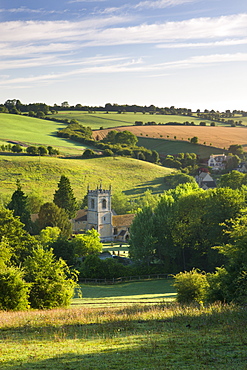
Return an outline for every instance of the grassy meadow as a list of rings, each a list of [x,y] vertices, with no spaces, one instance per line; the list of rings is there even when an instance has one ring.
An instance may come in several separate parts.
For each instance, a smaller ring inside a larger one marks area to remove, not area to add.
[[[247,312],[246,308],[228,306],[217,304],[206,307],[193,306],[189,307],[182,307],[175,303],[164,303],[150,305],[141,304],[127,305],[123,303],[119,306],[105,307],[86,306],[40,311],[18,312],[0,312],[0,369],[7,370],[36,370],[40,369],[55,370],[102,370],[107,369],[114,370],[189,370],[207,370],[211,369],[224,370],[246,370],[247,348],[246,328]]]
[[[160,166],[130,158],[120,157],[95,158],[91,159],[74,159],[50,157],[41,157],[22,155],[9,155],[0,155],[0,185],[1,195],[5,195],[10,196],[16,188],[16,180],[20,179],[24,193],[37,192],[41,193],[46,201],[52,201],[54,192],[57,188],[57,184],[62,174],[68,177],[77,199],[80,200],[86,193],[88,184],[92,188],[96,187],[101,181],[107,189],[111,184],[113,191],[124,191],[128,196],[133,197],[138,196],[148,189],[152,190],[156,194],[164,191],[165,187],[163,179],[165,175],[169,174],[172,170]]]
[[[116,112],[109,112],[108,114],[105,112],[100,112],[91,113],[80,111],[61,111],[57,113],[59,114],[49,115],[50,118],[67,119],[69,120],[74,119],[85,126],[90,126],[93,130],[98,129],[101,127],[106,128],[110,128],[119,126],[123,126],[134,125],[136,121],[141,121],[144,123],[151,121],[155,121],[157,123],[177,122],[182,123],[186,121],[193,122],[198,125],[202,120],[196,117],[190,117],[175,115],[154,115],[138,113],[134,114],[133,112],[127,112],[123,114],[119,114]],[[211,121],[204,120],[209,125]]]
[[[24,116],[8,114],[3,114],[3,112],[0,116],[0,125],[1,129],[0,138],[0,145],[9,141],[17,141],[24,144],[29,145],[39,145],[52,146],[60,150],[61,153],[66,154],[74,154],[78,155],[82,153],[85,148],[85,146],[78,143],[73,143],[72,141],[62,138],[57,137],[56,132],[57,134],[58,129],[67,127],[65,124],[58,123],[54,121],[43,120],[35,118]]]

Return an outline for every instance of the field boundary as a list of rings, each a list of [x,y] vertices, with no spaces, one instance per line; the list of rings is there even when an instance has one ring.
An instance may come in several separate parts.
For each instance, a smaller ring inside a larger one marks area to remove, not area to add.
[[[107,284],[116,284],[124,282],[132,282],[144,280],[152,280],[163,279],[167,279],[171,278],[171,274],[145,274],[147,275],[132,276],[122,277],[110,279],[93,279],[89,278],[79,279],[79,283],[88,284],[94,283]]]

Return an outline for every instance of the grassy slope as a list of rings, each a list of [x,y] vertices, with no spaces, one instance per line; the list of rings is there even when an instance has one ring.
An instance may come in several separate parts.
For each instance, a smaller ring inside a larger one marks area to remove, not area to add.
[[[137,305],[106,308],[84,307],[59,310],[20,312],[0,312],[0,343],[1,349],[0,368],[6,370],[16,370],[22,368],[26,370],[46,369],[51,370],[102,370],[106,369],[137,370],[175,370],[179,369],[184,370],[212,369],[225,370],[245,370],[247,353],[246,329],[247,309],[217,305],[206,307],[181,307],[175,304],[162,304],[158,306]]]
[[[10,194],[16,189],[16,179],[20,178],[25,192],[41,190],[47,200],[53,195],[61,175],[63,174],[69,177],[73,189],[76,197],[80,199],[84,196],[88,185],[92,188],[102,182],[103,186],[108,188],[111,184],[114,191],[118,190],[125,191],[128,195],[133,196],[141,194],[147,189],[151,189],[156,193],[164,191],[163,177],[172,170],[170,170],[150,163],[129,158],[119,157],[115,159],[111,158],[85,159],[71,159],[43,157],[40,158],[36,157],[9,155],[2,155],[0,158],[0,185],[1,193]]]
[[[197,145],[184,141],[174,140],[169,140],[154,138],[146,138],[138,137],[138,145],[143,146],[149,149],[154,150],[161,154],[165,155],[169,154],[186,153],[195,153],[202,158],[207,158],[213,153],[215,154],[222,153],[222,149],[210,146],[202,145],[199,144]]]
[[[85,146],[73,142],[65,139],[59,138],[56,135],[57,129],[66,127],[66,125],[60,124],[52,121],[40,120],[40,119],[23,116],[7,114],[0,114],[0,124],[1,130],[0,135],[0,139],[3,143],[9,140],[14,141],[18,141],[30,145],[50,145],[54,147],[59,149],[62,153],[78,154],[82,152]]]

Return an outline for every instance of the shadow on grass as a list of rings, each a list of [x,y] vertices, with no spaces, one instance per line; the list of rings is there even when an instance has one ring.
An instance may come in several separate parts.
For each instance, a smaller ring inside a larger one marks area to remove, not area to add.
[[[128,195],[143,195],[144,192],[148,190],[151,190],[153,194],[160,193],[167,189],[166,188],[164,181],[164,177],[158,177],[154,179],[138,185],[135,188],[124,191],[125,194]]]
[[[246,369],[247,343],[245,335],[246,310],[238,309],[231,311],[207,313],[194,308],[194,315],[184,313],[180,310],[174,312],[173,317],[166,318],[164,313],[163,318],[142,320],[117,320],[101,324],[95,323],[82,325],[78,324],[55,326],[43,336],[40,328],[35,339],[36,346],[29,350],[28,345],[30,339],[25,335],[21,338],[27,354],[24,360],[18,359],[18,353],[15,360],[4,363],[2,369],[16,370],[21,368],[27,370],[35,369],[70,370],[81,369],[90,370],[117,369],[126,370],[205,369]],[[142,307],[142,313],[148,312],[148,307]],[[133,308],[129,308],[130,315],[134,313]],[[53,341],[54,346],[50,347],[50,343],[44,343]],[[106,309],[98,314],[105,315]],[[119,310],[119,314],[123,314],[123,310]],[[164,311],[169,307],[163,306]]]

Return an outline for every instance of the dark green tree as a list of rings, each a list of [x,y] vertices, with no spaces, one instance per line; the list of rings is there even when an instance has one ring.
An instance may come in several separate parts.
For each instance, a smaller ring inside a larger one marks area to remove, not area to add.
[[[13,210],[13,212],[14,216],[18,216],[20,217],[20,221],[25,225],[25,229],[30,232],[32,231],[32,226],[31,217],[30,213],[28,209],[27,197],[22,190],[20,182],[20,180],[17,180],[17,189],[12,195],[10,203],[8,205],[8,209]]]
[[[61,231],[61,236],[65,237],[69,237],[70,236],[72,231],[72,227],[70,222],[68,218],[68,215],[64,209],[57,206],[56,204],[47,202],[40,207],[38,222],[38,223],[40,230],[45,228],[48,227],[55,227],[57,226]]]
[[[77,208],[77,204],[76,199],[74,196],[73,190],[72,190],[69,179],[66,176],[62,175],[58,184],[58,188],[55,192],[54,197],[54,203],[59,207],[64,209],[68,215],[69,218],[72,218],[75,214]]]

